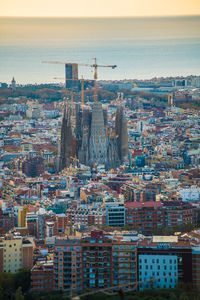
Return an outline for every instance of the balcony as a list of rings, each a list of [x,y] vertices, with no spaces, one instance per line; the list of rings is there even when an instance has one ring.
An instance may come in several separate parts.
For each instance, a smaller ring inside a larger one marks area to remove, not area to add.
[[[64,259],[64,263],[71,263],[71,260],[68,260]]]
[[[70,269],[69,271],[64,270],[63,274],[71,274],[72,273]]]

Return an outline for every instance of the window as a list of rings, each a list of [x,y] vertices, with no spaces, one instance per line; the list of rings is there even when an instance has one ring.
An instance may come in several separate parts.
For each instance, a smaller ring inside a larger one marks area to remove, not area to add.
[[[90,282],[90,284],[95,284],[95,280],[93,279],[91,279]]]
[[[104,279],[99,279],[99,283],[104,283]]]

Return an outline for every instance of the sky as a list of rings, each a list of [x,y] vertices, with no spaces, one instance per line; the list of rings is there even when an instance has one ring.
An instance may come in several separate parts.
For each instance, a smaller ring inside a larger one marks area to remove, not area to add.
[[[200,15],[200,0],[122,0],[55,0],[0,0],[0,16],[12,16],[35,17],[77,17],[104,17],[108,16],[115,17],[124,17],[129,16],[138,17],[142,16],[146,17],[155,16],[172,16],[195,15]]]

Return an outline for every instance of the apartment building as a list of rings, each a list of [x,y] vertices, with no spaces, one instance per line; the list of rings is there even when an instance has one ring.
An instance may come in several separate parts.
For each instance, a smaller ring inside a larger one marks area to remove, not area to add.
[[[181,226],[187,224],[194,224],[194,209],[191,204],[187,203],[183,203],[182,201],[176,201],[154,202],[150,201],[141,203],[137,202],[129,202],[125,203],[126,213],[126,224],[129,225],[139,232],[145,235],[152,235],[155,231],[164,229],[165,228],[172,228],[177,226]]]
[[[89,208],[88,207],[86,208],[70,209],[66,211],[67,221],[68,224],[78,224],[91,226],[92,225],[102,226],[107,224],[106,221],[106,211],[101,209]]]
[[[57,290],[63,289],[61,290],[73,289],[78,291],[82,289],[82,251],[80,239],[70,239],[58,238],[55,240],[54,259],[54,284],[55,282],[54,288]]]
[[[83,285],[83,289],[88,288],[93,288],[91,289],[100,288],[112,287],[112,272],[113,268],[112,255],[112,243],[109,239],[104,236],[102,231],[92,231],[90,237],[87,237],[82,240],[82,259]]]
[[[16,273],[20,268],[25,267],[31,269],[33,265],[33,245],[31,241],[29,239],[23,238],[21,236],[10,234],[6,235],[0,239],[0,271],[3,272],[7,272]]]
[[[189,241],[184,239],[180,239],[176,236],[154,236],[152,237],[143,239],[142,241],[138,243],[137,255],[138,265],[138,273],[139,289],[152,288],[150,287],[161,288],[173,288],[177,285],[178,281],[184,283],[192,283],[192,250]]]
[[[47,262],[34,265],[31,271],[31,290],[34,292],[49,292],[53,290],[54,288],[54,280],[53,265],[53,261],[49,261]]]
[[[158,228],[160,229],[164,227],[164,219],[163,206],[161,202],[155,202],[149,201],[151,202],[146,202],[142,203],[138,202],[129,202],[125,203],[126,213],[126,224],[129,225],[139,232],[143,234],[149,235],[153,233],[152,232]]]
[[[123,289],[136,288],[137,272],[137,242],[127,241],[122,241],[118,240],[120,241],[113,241],[112,252],[113,269],[112,276],[112,281],[114,286],[118,287],[118,289],[123,286]]]

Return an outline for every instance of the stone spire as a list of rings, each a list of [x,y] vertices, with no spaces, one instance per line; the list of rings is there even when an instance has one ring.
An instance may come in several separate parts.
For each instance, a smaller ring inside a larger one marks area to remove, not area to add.
[[[89,151],[90,155],[89,156],[90,164],[91,166],[94,162],[97,164],[105,164],[107,157],[106,148],[107,150],[107,144],[105,131],[104,120],[102,105],[100,102],[94,102],[93,108],[92,111],[92,116],[91,127],[89,143]]]
[[[116,114],[115,127],[115,131],[117,140],[119,157],[121,163],[122,163],[127,160],[128,156],[128,136],[127,125],[127,121],[124,114],[122,106],[118,106]]]
[[[107,156],[106,169],[109,170],[109,169],[119,167],[120,163],[118,153],[118,149],[117,140],[115,136],[112,136],[112,134],[108,134]]]
[[[63,114],[62,124],[61,129],[61,135],[60,154],[60,162],[59,167],[60,171],[64,169],[65,167],[69,167],[71,162],[72,150],[72,143],[73,141],[71,123],[71,110],[69,106],[64,103]]]

